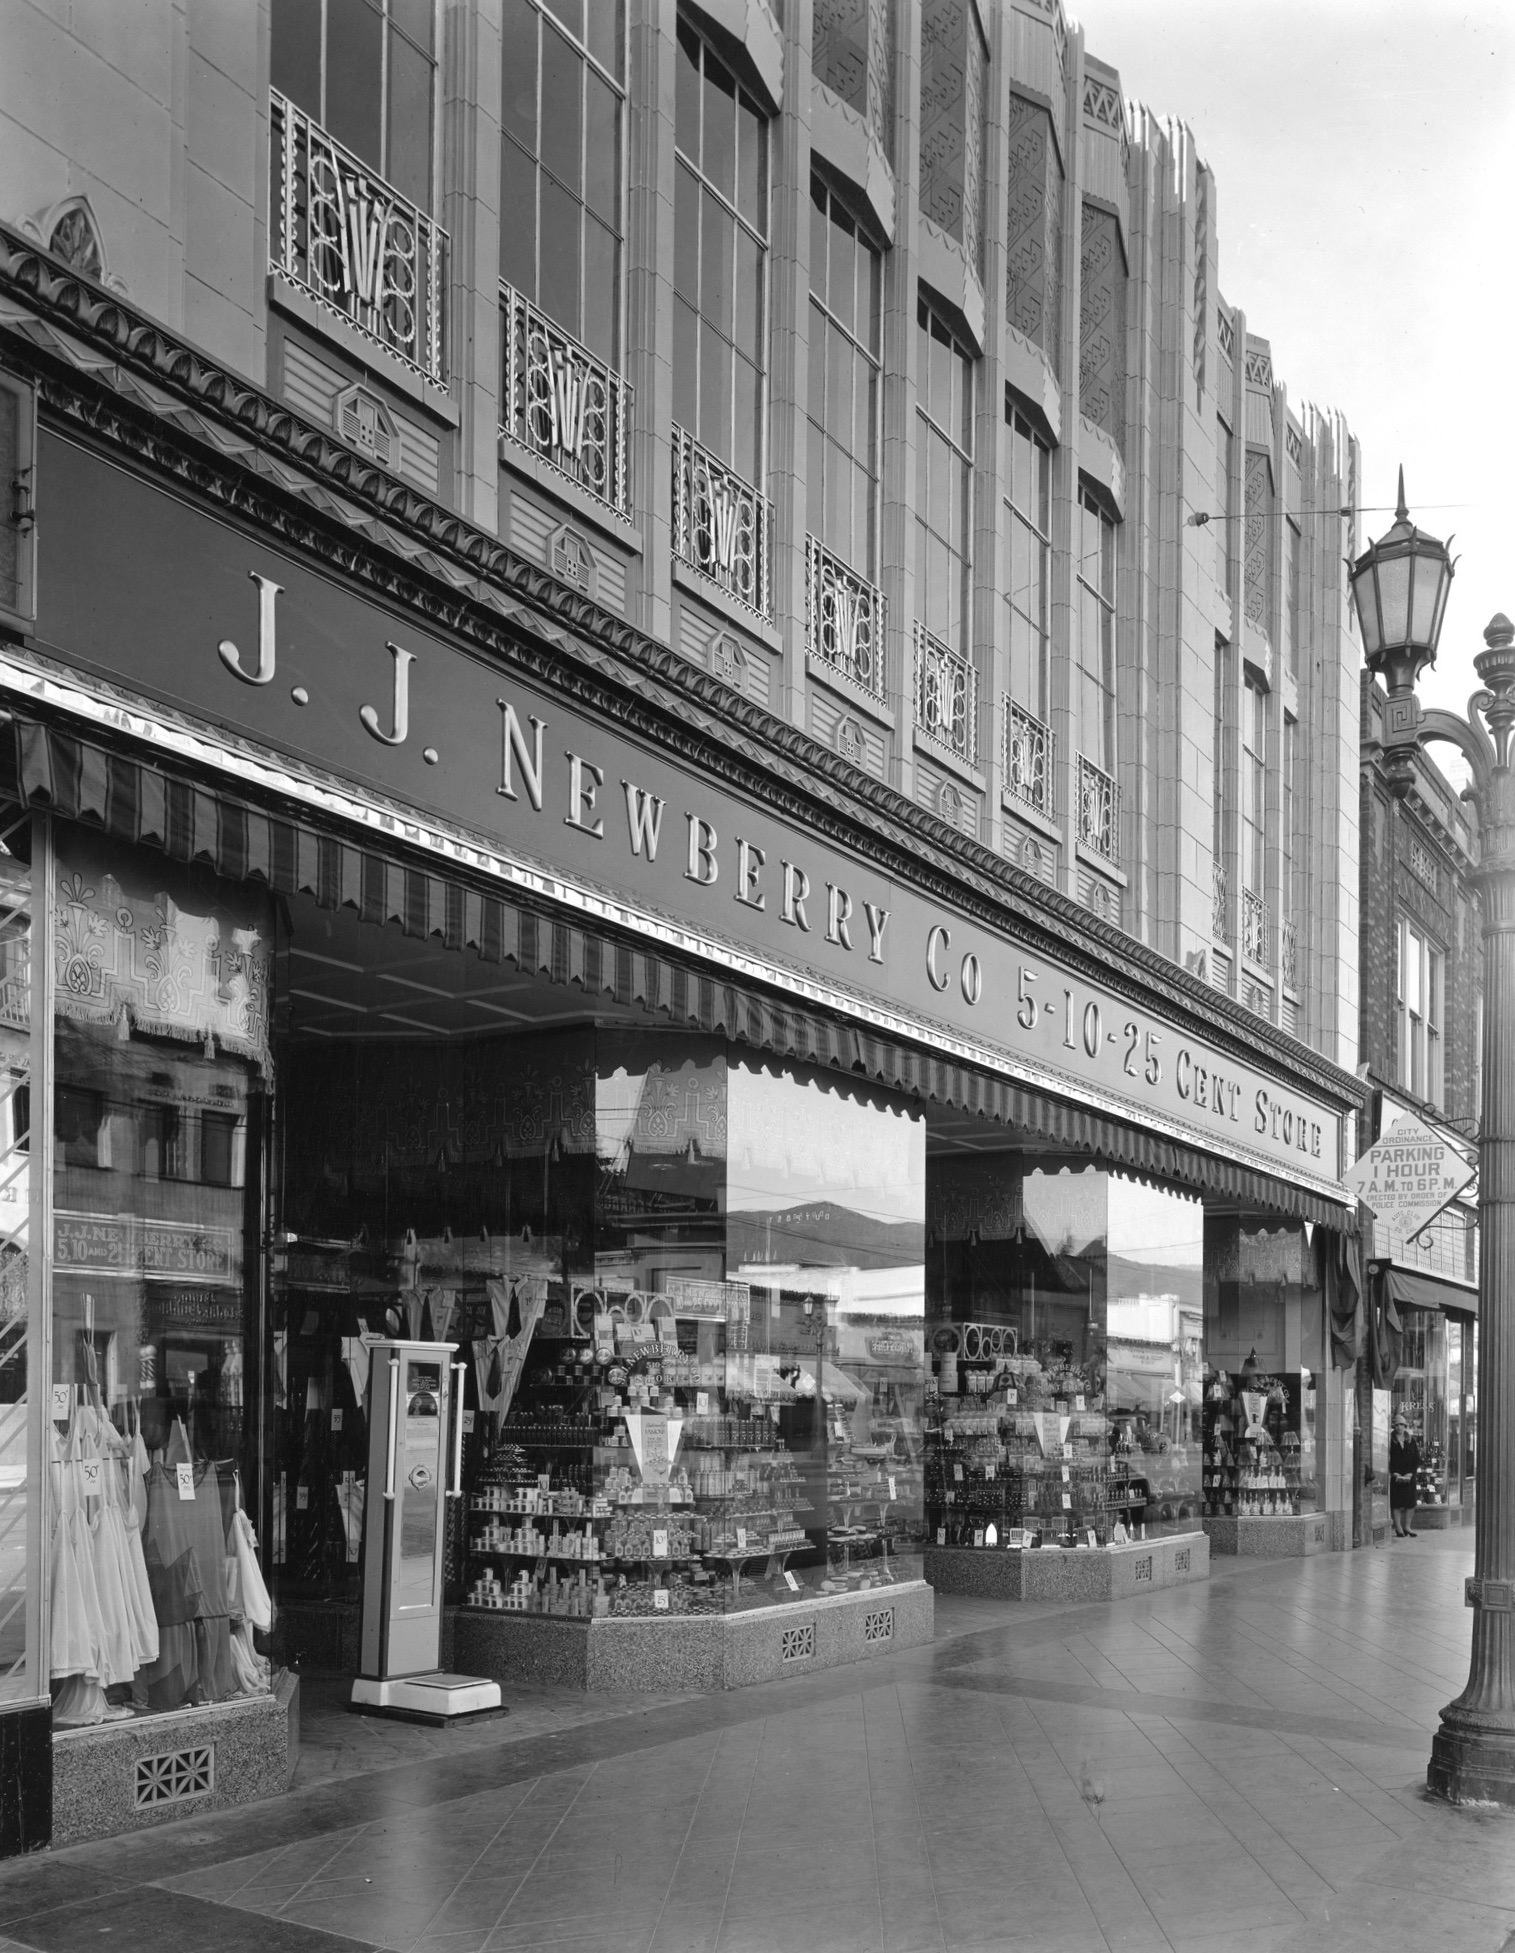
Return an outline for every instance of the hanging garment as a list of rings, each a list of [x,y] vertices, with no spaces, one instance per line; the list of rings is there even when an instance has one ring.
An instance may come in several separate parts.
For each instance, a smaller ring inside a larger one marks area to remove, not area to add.
[[[113,1524],[119,1525],[124,1559],[124,1584],[138,1668],[156,1659],[159,1653],[158,1627],[143,1554],[142,1519],[145,1514],[145,1486],[142,1474],[147,1462],[139,1431],[123,1437],[107,1422],[104,1427],[107,1443],[107,1502],[115,1514]],[[142,1501],[140,1514],[137,1502],[139,1495]]]
[[[49,1481],[53,1496],[50,1675],[57,1681],[76,1676],[94,1681],[100,1713],[69,1719],[99,1721],[105,1707],[98,1680],[100,1663],[94,1617],[91,1610],[92,1568],[86,1578],[87,1554],[82,1554],[79,1543],[80,1511],[76,1477],[55,1428],[50,1427]]]
[[[359,1561],[365,1504],[366,1481],[354,1473],[348,1472],[343,1474],[336,1488],[336,1494],[344,1525],[346,1548],[346,1559],[349,1564],[355,1564]]]
[[[257,1560],[255,1533],[246,1513],[239,1504],[233,1515],[229,1535],[237,1571],[237,1595],[241,1616],[252,1626],[266,1632],[272,1625],[272,1603]]]
[[[227,1529],[220,1478],[214,1463],[191,1466],[188,1481],[192,1496],[182,1497],[177,1464],[155,1466],[148,1478],[148,1522],[143,1555],[159,1627],[160,1656],[138,1672],[138,1687],[154,1709],[176,1708],[188,1702],[217,1701],[236,1690],[230,1647],[230,1608],[226,1588]]]
[[[94,1571],[98,1610],[99,1679],[106,1686],[131,1682],[146,1653],[135,1632],[133,1607],[127,1591],[130,1573],[127,1543],[119,1506],[111,1500],[112,1480],[116,1478],[115,1463],[103,1431],[110,1429],[99,1409],[87,1404],[76,1410],[71,1450],[76,1470],[92,1467],[87,1488],[81,1478],[85,1524]]]
[[[233,1627],[230,1638],[230,1652],[237,1693],[247,1695],[268,1693],[271,1686],[271,1665],[268,1658],[257,1654],[252,1641],[251,1627],[245,1620]]]

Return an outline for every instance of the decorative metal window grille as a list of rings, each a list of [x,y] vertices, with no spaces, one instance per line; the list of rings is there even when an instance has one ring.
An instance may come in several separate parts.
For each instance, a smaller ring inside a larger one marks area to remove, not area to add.
[[[1287,990],[1298,990],[1298,939],[1296,923],[1291,920],[1282,922],[1280,932],[1280,958],[1282,983]]]
[[[624,514],[629,506],[629,436],[633,391],[628,383],[514,289],[502,283],[500,290],[502,340],[501,431],[613,509]]]
[[[781,1660],[785,1663],[812,1657],[815,1651],[815,1628],[814,1621],[782,1629],[781,1634]]]
[[[1227,869],[1219,862],[1213,862],[1212,867],[1212,934],[1217,941],[1230,942],[1229,905],[1229,889]]]
[[[1267,905],[1261,896],[1248,888],[1242,891],[1242,909],[1243,953],[1245,958],[1257,964],[1266,965],[1268,946],[1269,916]]]
[[[701,446],[686,430],[673,426],[674,469],[674,551],[681,560],[710,579],[765,620],[771,617],[770,566],[771,506],[766,497]]]
[[[1084,846],[1112,861],[1116,860],[1119,852],[1119,787],[1112,777],[1084,755],[1078,755],[1078,840]]]
[[[1177,1549],[1175,1553],[1175,1571],[1181,1573],[1191,1571],[1191,1549]]]
[[[1006,700],[1004,739],[1004,774],[1006,791],[1046,816],[1053,813],[1053,771],[1055,756],[1055,735],[1049,727],[1013,700]]]
[[[1135,1562],[1134,1571],[1134,1582],[1153,1581],[1153,1558],[1149,1555]]]
[[[447,233],[276,90],[271,91],[271,267],[388,354],[440,386],[446,386],[443,319]]]
[[[970,661],[946,646],[917,621],[914,627],[916,670],[916,722],[918,730],[928,739],[960,759],[973,763],[977,748],[977,697],[976,674]]]
[[[886,611],[883,593],[832,555],[813,534],[806,537],[806,641],[809,654],[877,700],[884,699],[884,630]]]
[[[137,1759],[135,1771],[135,1804],[138,1809],[204,1796],[214,1790],[214,1745],[204,1745]]]
[[[865,1643],[878,1643],[892,1639],[894,1634],[894,1609],[891,1607],[868,1613],[863,1618],[863,1639]]]

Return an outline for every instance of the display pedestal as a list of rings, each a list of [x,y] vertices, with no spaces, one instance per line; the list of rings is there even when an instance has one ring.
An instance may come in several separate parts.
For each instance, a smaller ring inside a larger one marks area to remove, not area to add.
[[[1266,1558],[1299,1557],[1330,1550],[1332,1529],[1329,1513],[1312,1513],[1258,1517],[1205,1517],[1201,1522],[1214,1553]]]
[[[1460,1524],[1459,1509],[1443,1504],[1416,1507],[1413,1523],[1416,1530],[1444,1530]]]
[[[925,1558],[926,1578],[937,1591],[997,1599],[1071,1603],[1123,1598],[1207,1578],[1210,1564],[1210,1544],[1202,1532],[1163,1536],[1106,1548],[1013,1550],[928,1546]]]
[[[285,1669],[276,1676],[271,1694],[135,1718],[131,1721],[56,1732],[53,1736],[53,1846],[59,1848],[274,1796],[289,1788],[299,1753],[299,1677]]]
[[[499,1683],[481,1677],[440,1672],[381,1680],[360,1676],[354,1679],[349,1707],[353,1712],[440,1726],[504,1715]]]
[[[454,1658],[477,1672],[510,1681],[533,1680],[593,1691],[716,1691],[860,1661],[931,1642],[934,1632],[934,1595],[926,1582],[915,1580],[834,1596],[796,1595],[792,1601],[724,1614],[623,1616],[584,1618],[463,1608],[453,1618]]]

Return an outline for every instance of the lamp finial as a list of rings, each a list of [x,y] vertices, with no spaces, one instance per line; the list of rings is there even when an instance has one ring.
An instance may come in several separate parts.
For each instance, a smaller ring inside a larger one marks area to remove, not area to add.
[[[1398,472],[1398,503],[1396,513],[1398,522],[1408,521],[1409,514],[1406,502],[1403,465],[1400,464]]]

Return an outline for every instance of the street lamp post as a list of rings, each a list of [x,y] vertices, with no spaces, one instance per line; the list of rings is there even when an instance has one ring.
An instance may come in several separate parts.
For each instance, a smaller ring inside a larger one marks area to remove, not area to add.
[[[1431,1791],[1456,1803],[1492,1803],[1515,1808],[1515,772],[1511,766],[1515,711],[1515,626],[1501,613],[1484,630],[1485,649],[1473,659],[1482,687],[1469,701],[1468,717],[1421,708],[1413,687],[1422,669],[1433,663],[1453,567],[1447,546],[1413,527],[1406,510],[1401,469],[1396,523],[1349,568],[1369,669],[1386,684],[1385,765],[1390,792],[1403,799],[1413,786],[1415,751],[1428,740],[1447,740],[1465,755],[1473,777],[1470,790],[1479,818],[1479,857],[1473,876],[1482,898],[1484,963],[1483,1094],[1480,1149],[1479,1436],[1476,1466],[1475,1570],[1464,1595],[1473,1612],[1471,1669],[1465,1690],[1443,1709],[1426,1777]]]

